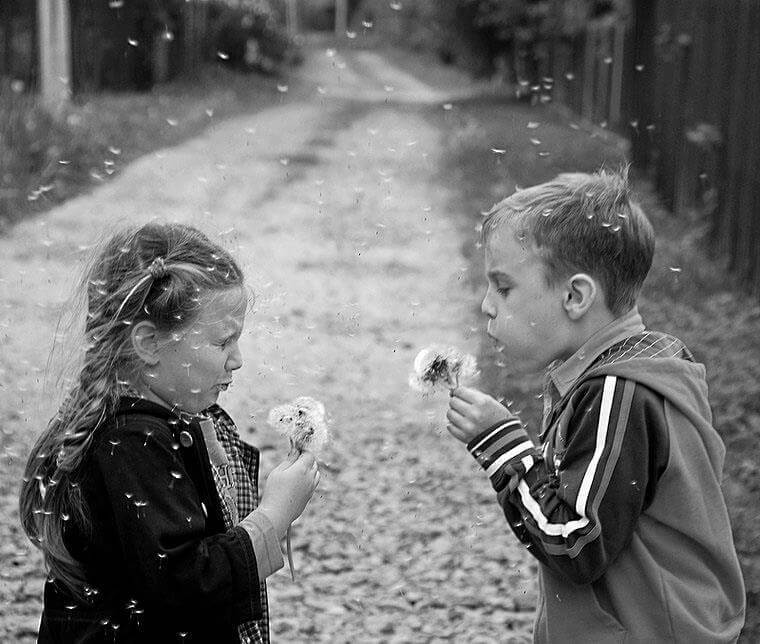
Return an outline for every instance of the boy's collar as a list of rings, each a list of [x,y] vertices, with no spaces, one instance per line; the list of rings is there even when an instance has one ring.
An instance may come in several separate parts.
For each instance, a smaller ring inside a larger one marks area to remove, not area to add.
[[[577,351],[565,361],[551,364],[547,370],[547,377],[555,386],[560,396],[564,396],[578,379],[604,351],[614,344],[645,330],[645,326],[639,313],[637,307],[633,307],[629,312],[617,318],[591,335]]]

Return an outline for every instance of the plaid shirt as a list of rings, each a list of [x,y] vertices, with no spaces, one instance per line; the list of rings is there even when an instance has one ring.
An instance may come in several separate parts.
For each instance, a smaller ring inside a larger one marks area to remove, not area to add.
[[[212,463],[215,483],[221,503],[226,527],[230,529],[239,523],[239,518],[249,515],[258,505],[258,479],[259,453],[254,447],[242,441],[234,423],[227,413],[218,405],[214,405],[206,411],[213,421],[216,438],[226,454],[228,463],[220,467]],[[239,624],[240,641],[244,644],[269,644],[269,619],[266,584],[263,580],[260,586],[260,596],[263,615],[261,619]]]

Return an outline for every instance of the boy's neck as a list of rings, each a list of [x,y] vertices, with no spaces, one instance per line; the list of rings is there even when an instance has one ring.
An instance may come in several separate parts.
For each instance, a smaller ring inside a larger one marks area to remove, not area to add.
[[[642,332],[645,328],[636,306],[630,310],[618,317],[611,314],[606,317],[600,317],[597,324],[588,326],[583,334],[579,336],[577,345],[562,363],[551,368],[552,379],[560,392],[574,381],[580,371],[584,370],[602,353],[609,347],[626,338]]]

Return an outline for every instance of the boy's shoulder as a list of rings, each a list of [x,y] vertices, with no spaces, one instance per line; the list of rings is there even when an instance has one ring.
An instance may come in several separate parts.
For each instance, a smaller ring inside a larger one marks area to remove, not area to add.
[[[693,354],[680,339],[668,333],[657,331],[645,330],[613,344],[603,351],[592,364],[588,371],[591,373],[619,363],[635,360],[656,360],[681,359],[690,362],[695,362]],[[643,367],[648,363],[642,363]]]

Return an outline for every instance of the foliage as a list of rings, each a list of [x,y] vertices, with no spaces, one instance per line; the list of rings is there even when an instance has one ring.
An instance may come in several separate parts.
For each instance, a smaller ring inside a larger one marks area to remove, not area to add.
[[[300,62],[300,55],[296,43],[284,30],[279,14],[266,2],[256,2],[234,7],[217,7],[213,16],[212,38],[216,56],[225,63],[238,69],[255,70],[271,73],[281,66]]]
[[[81,96],[56,119],[40,107],[35,95],[27,92],[18,82],[0,87],[0,233],[13,223],[98,185],[117,174],[125,164],[150,151],[179,142],[198,133],[216,119],[274,103],[279,95],[275,80],[255,74],[242,75],[216,66],[203,68],[199,77],[191,82],[182,80],[162,85],[147,93],[105,93]]]

